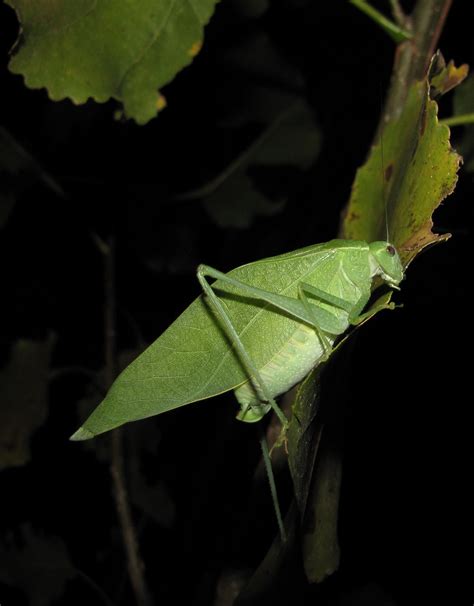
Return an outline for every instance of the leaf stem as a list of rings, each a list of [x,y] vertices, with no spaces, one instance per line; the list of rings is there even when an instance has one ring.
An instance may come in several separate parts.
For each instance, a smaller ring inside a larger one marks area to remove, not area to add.
[[[357,7],[362,12],[378,24],[397,44],[404,41],[409,40],[413,35],[389,19],[382,13],[366,2],[366,0],[350,0],[350,3]]]
[[[467,114],[462,114],[453,116],[439,120],[440,124],[444,124],[450,127],[465,125],[470,124],[474,124],[474,113]]]

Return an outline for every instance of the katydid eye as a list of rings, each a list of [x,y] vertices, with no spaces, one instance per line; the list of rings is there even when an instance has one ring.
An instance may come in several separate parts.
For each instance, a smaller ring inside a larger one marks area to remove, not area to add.
[[[390,256],[394,256],[396,252],[395,248],[391,245],[388,245],[386,249]]]

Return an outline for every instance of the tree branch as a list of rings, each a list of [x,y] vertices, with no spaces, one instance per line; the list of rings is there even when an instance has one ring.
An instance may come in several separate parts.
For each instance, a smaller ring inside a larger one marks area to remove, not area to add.
[[[453,0],[418,0],[412,13],[407,19],[413,34],[413,38],[398,45],[395,54],[394,62],[389,90],[387,95],[384,109],[375,136],[374,143],[378,142],[387,122],[398,117],[401,111],[409,89],[414,82],[423,78],[426,73],[435,50],[448,13]]]

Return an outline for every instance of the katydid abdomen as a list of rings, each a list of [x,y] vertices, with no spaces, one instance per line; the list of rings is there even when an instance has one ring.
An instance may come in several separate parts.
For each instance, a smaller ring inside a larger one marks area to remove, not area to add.
[[[304,324],[299,324],[290,338],[259,371],[260,375],[270,394],[274,398],[286,392],[303,379],[324,357],[324,350],[319,337],[313,328]],[[259,398],[251,381],[249,380],[233,391],[241,407],[241,411],[248,411],[245,415],[239,414],[238,419],[250,422],[259,421],[271,405],[259,406]],[[328,336],[328,341],[331,347],[334,342],[334,336]],[[252,407],[255,412],[251,414]]]

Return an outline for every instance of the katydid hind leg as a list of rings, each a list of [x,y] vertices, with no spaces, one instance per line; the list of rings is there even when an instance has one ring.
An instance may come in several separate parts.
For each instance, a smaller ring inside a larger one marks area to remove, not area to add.
[[[210,303],[218,315],[227,334],[235,346],[261,400],[270,404],[282,423],[282,434],[286,434],[286,429],[288,422],[284,414],[269,393],[258,371],[245,348],[227,313],[216,295],[207,281],[205,277],[206,268],[199,266],[197,274],[198,279]],[[270,486],[271,494],[281,538],[282,542],[286,542],[286,535],[278,499],[275,480],[268,447],[265,436],[262,431],[260,443],[265,467]]]
[[[252,286],[225,274],[211,267],[202,264],[198,268],[198,278],[202,284],[201,277],[207,276],[228,284],[240,290],[244,294],[261,301],[267,302],[279,309],[284,311],[296,319],[312,324],[312,315],[308,314],[303,304],[297,299],[271,292]]]
[[[347,327],[346,322],[339,319],[337,315],[328,310],[309,302],[306,297],[306,301],[267,291],[260,289],[235,279],[206,265],[200,265],[198,269],[198,278],[208,276],[219,280],[241,290],[243,294],[247,294],[258,300],[267,302],[287,313],[294,318],[331,334],[341,334]],[[321,302],[325,303],[337,309],[343,310],[348,313],[351,308],[351,303],[315,287],[301,283],[306,292],[317,298]]]
[[[282,543],[286,542],[286,533],[278,497],[275,479],[271,462],[270,453],[264,432],[261,430],[260,444],[262,453],[262,456],[269,484],[276,517]]]
[[[208,296],[208,301],[216,313],[226,334],[235,347],[242,363],[246,371],[260,401],[264,404],[269,404],[281,422],[283,427],[283,432],[285,432],[288,422],[286,417],[268,390],[259,372],[241,340],[221,302],[206,279],[206,275],[213,277],[221,273],[207,266],[199,265],[197,273],[198,279],[204,292]]]

